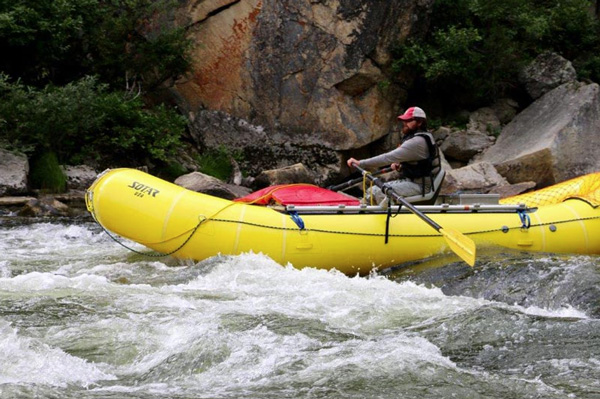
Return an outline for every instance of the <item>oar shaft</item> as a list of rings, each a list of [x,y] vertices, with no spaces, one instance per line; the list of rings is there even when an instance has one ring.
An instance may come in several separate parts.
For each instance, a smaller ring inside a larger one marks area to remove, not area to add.
[[[372,176],[366,171],[362,170],[362,173],[372,180],[374,184],[378,186],[383,192],[385,194],[391,197],[414,213],[436,230],[439,231],[442,227],[431,219],[426,216],[413,205],[395,192],[394,192],[393,188],[384,182],[379,178]]]
[[[350,180],[346,182],[341,183],[337,185],[326,187],[330,190],[334,191],[338,191],[346,189],[360,183],[363,179],[362,175],[361,177]],[[391,167],[387,167],[372,173],[374,174],[371,175],[378,175],[390,172],[393,170]]]

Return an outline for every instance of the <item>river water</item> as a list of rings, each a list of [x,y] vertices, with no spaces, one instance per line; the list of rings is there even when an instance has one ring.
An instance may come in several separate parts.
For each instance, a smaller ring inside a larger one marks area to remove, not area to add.
[[[197,263],[138,255],[116,244],[93,222],[16,222],[0,218],[0,398],[23,398],[437,398],[600,398],[600,257],[539,255],[500,252],[481,254],[473,270],[453,257],[437,259],[366,277],[347,277],[340,273],[280,266],[260,253],[216,258]]]

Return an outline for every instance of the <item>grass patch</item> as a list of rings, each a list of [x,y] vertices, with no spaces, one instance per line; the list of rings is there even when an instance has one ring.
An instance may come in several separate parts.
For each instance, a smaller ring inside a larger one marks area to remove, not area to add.
[[[232,173],[232,167],[230,159],[231,157],[228,150],[222,147],[215,149],[210,149],[198,156],[197,160],[200,171],[205,174],[212,176],[224,181],[227,181],[230,177]]]
[[[56,154],[52,152],[47,152],[36,158],[33,159],[31,165],[30,180],[33,187],[49,193],[62,193],[66,191],[67,181],[66,176],[60,166]]]

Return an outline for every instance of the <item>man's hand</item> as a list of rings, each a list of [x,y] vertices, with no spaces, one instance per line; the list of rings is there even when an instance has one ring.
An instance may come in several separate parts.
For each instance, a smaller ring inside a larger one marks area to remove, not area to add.
[[[360,163],[360,161],[355,159],[356,158],[351,158],[347,160],[347,163],[348,167],[353,168],[354,166],[354,164],[359,165]]]

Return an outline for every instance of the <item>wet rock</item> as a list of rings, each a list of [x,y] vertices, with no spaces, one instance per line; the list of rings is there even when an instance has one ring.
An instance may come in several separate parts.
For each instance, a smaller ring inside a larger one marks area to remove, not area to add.
[[[39,199],[30,199],[17,213],[18,216],[27,217],[62,216],[71,216],[70,207],[52,197],[44,197]]]
[[[11,197],[13,196],[10,196],[6,197],[0,197],[0,207],[22,206],[28,203],[28,202],[36,199],[35,197],[23,196],[19,196]]]

